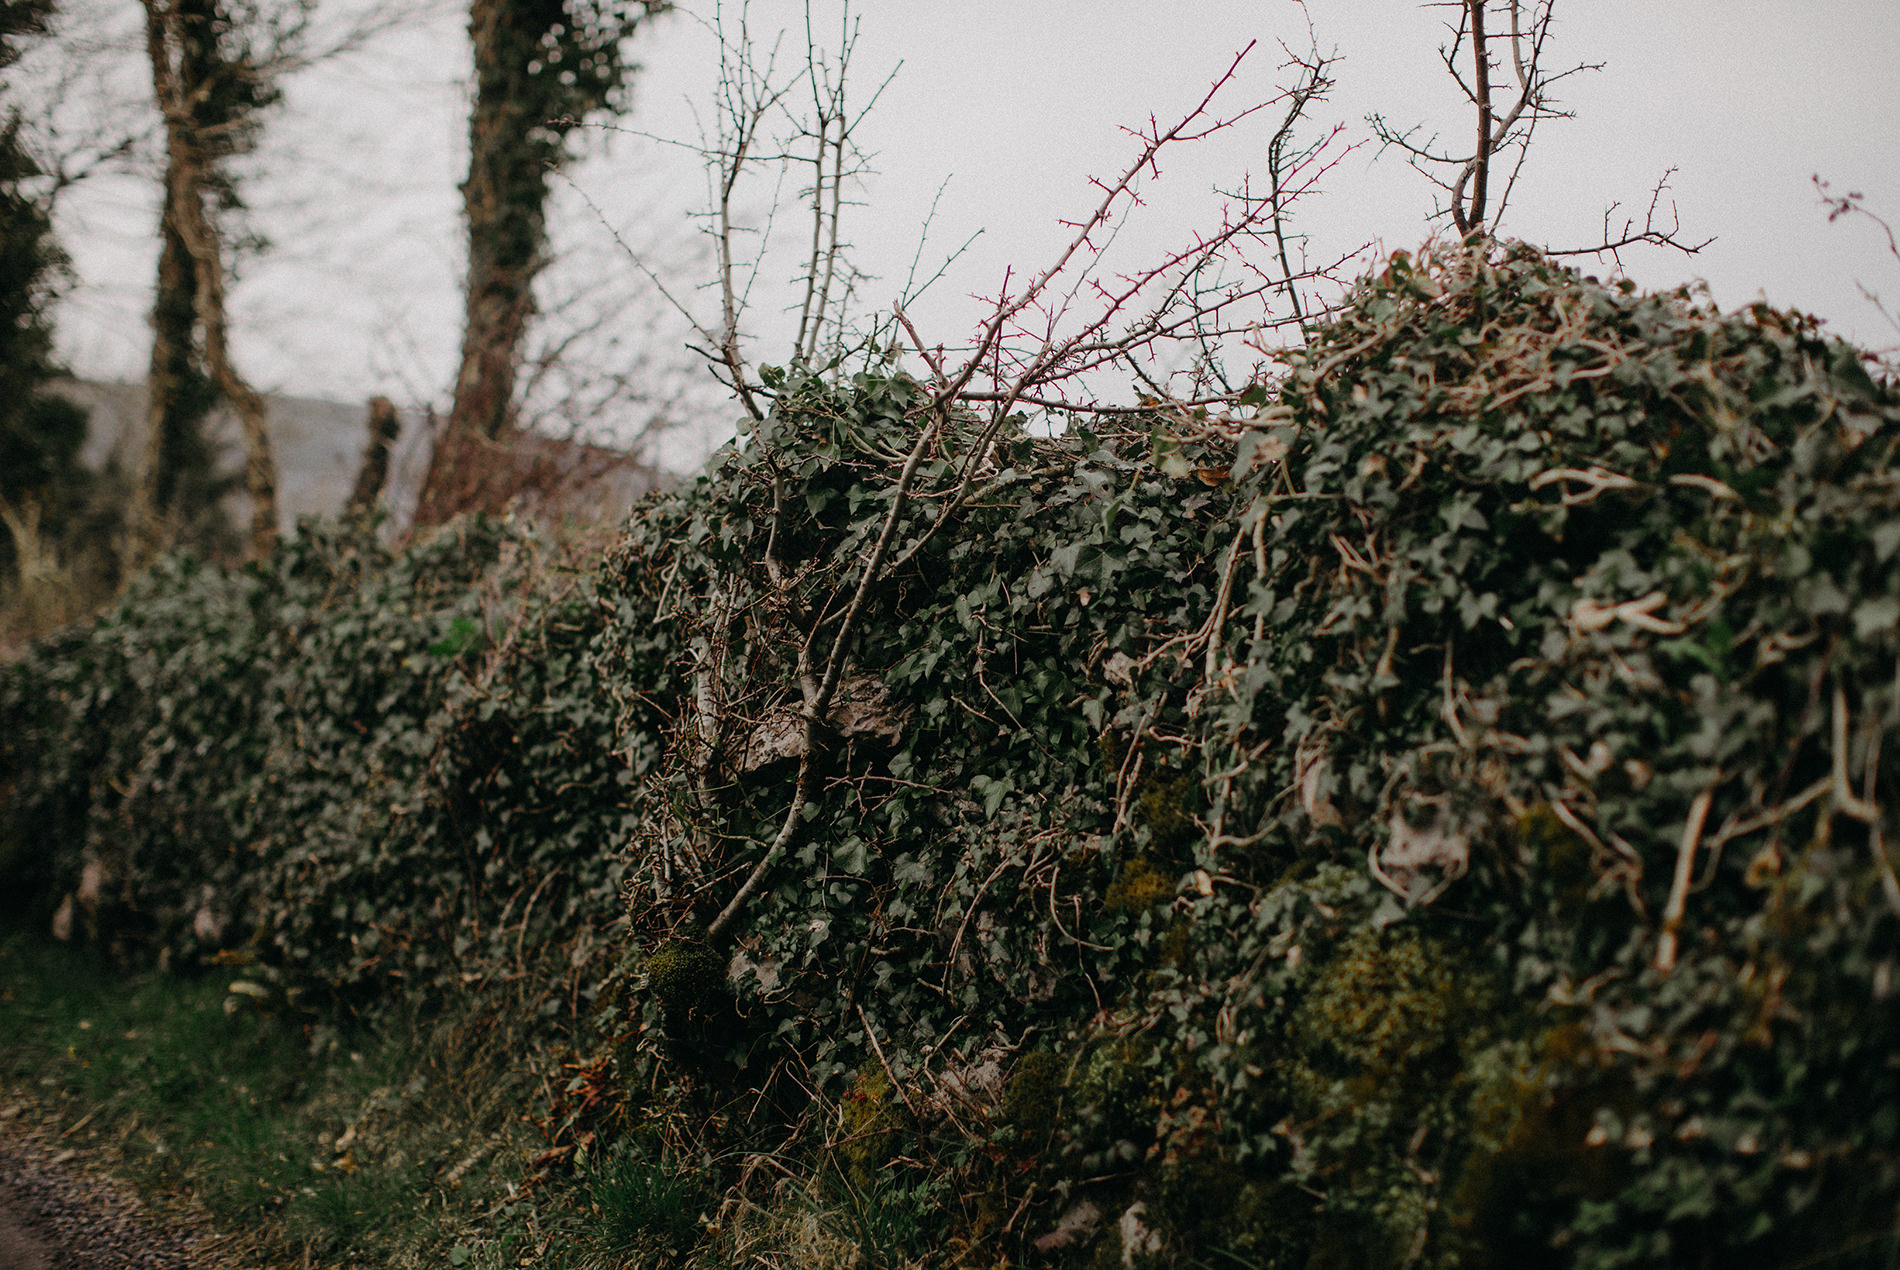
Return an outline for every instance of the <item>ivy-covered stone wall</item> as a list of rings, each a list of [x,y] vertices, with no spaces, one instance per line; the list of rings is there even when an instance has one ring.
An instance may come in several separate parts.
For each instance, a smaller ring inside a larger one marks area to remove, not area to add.
[[[592,577],[565,572],[520,528],[473,520],[394,556],[343,531],[311,534],[241,574],[166,565],[108,617],[0,672],[10,871],[48,912],[180,962],[242,959],[284,990],[351,1003],[555,975],[574,1081],[552,1110],[548,1169],[604,1149],[688,1162],[730,1216],[780,1203],[786,1178],[857,1217],[855,1241],[871,1263],[1336,1266],[1804,1264],[1892,1251],[1900,1178],[1895,965],[1900,896],[1887,846],[1900,717],[1900,390],[1802,317],[1596,283],[1520,247],[1394,255],[1309,342],[1222,412],[1153,405],[994,436],[901,368],[772,372],[772,414],[687,486],[643,503]],[[740,1255],[739,1217],[703,1226],[691,1254],[710,1266]]]

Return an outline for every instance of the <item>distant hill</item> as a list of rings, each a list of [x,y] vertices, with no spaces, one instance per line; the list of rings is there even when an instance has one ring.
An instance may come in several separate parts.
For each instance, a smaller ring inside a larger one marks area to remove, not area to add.
[[[303,516],[336,514],[344,507],[355,480],[367,437],[367,406],[310,398],[274,394],[268,398],[270,431],[279,474],[280,527],[288,533]],[[640,496],[665,479],[663,474],[623,452],[558,438],[530,434],[522,447],[524,460],[540,485],[558,487],[529,501],[540,511],[554,510],[617,519]],[[128,472],[137,469],[144,451],[145,391],[143,383],[66,380],[55,389],[92,413],[83,460],[96,471],[113,464]],[[428,420],[420,411],[399,411],[401,430],[392,449],[385,500],[398,523],[407,523],[427,465],[429,450]],[[232,471],[242,470],[243,454],[236,419],[222,407],[211,417],[211,434]]]

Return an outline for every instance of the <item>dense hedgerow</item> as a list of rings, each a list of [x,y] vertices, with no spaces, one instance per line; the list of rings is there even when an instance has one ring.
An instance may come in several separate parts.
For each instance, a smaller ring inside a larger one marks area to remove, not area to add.
[[[567,940],[598,949],[607,939],[598,919],[616,895],[624,766],[612,749],[612,719],[586,653],[601,621],[587,573],[577,573],[531,533],[507,522],[472,518],[394,553],[366,526],[308,523],[264,562],[232,570],[178,556],[161,562],[93,625],[58,635],[0,674],[10,873],[41,919],[65,896],[64,919],[135,956],[250,963],[291,991],[355,996],[396,983],[451,992],[524,971],[521,958]]]
[[[1593,284],[1521,250],[1498,260],[1396,258],[1289,367],[1274,420],[1290,431],[1286,461],[1247,477],[1265,524],[1235,643],[1232,690],[1215,695],[1203,734],[1214,817],[1239,842],[1205,847],[1201,867],[1262,890],[1243,907],[1221,889],[1186,906],[1197,950],[1148,1006],[1217,1034],[1222,1012],[1251,1001],[1229,1043],[1196,1050],[1232,1145],[1327,1198],[1313,1236],[1375,1263],[1411,1252],[1506,1264],[1561,1246],[1578,1265],[1776,1263],[1891,1248],[1900,1108],[1890,956],[1900,901],[1884,846],[1900,633],[1900,394],[1804,320],[1764,308],[1722,317],[1677,295],[1642,297]],[[1363,895],[1320,922],[1338,949],[1315,965],[1303,915],[1261,921],[1317,857],[1352,866]],[[1417,1020],[1469,1018],[1424,1030],[1404,1054],[1440,1058],[1432,1077],[1384,1066],[1371,1036],[1420,993],[1438,998]],[[1365,961],[1364,921],[1426,940],[1431,974],[1405,973],[1397,945]],[[1256,1056],[1314,1052],[1324,1086]],[[1364,985],[1352,1010],[1337,1004],[1340,975]],[[1392,888],[1363,886],[1381,864]]]
[[[733,1200],[703,1227],[655,1233],[671,1257],[732,1264],[796,1228],[811,1257],[977,1264],[1353,1266],[1837,1264],[1891,1255],[1900,1182],[1900,1029],[1894,983],[1900,891],[1886,850],[1900,714],[1900,391],[1803,318],[1597,284],[1520,247],[1394,257],[1227,416],[1160,408],[1044,437],[1024,426],[991,439],[899,370],[770,374],[771,416],[690,485],[638,507],[597,578],[521,587],[538,557],[518,531],[480,520],[393,557],[348,535],[311,537],[249,572],[170,565],[96,628],[60,637],[0,676],[14,869],[52,903],[102,864],[101,927],[187,955],[246,949],[296,983],[447,990],[564,968],[569,1003],[593,999],[596,1049],[571,1058],[544,1166],[605,1160],[636,1190],[677,1169]],[[811,760],[791,844],[732,923],[720,917],[778,833]],[[834,650],[847,659],[812,756],[797,713]],[[891,550],[846,641],[836,642],[866,561],[892,515]],[[901,498],[899,469],[933,416],[936,438]]]
[[[602,647],[636,665],[623,735],[668,738],[639,793],[630,912],[638,949],[729,958],[730,984],[693,1005],[654,1002],[639,1060],[673,1072],[732,1149],[868,1151],[919,1180],[959,1169],[957,1201],[936,1198],[964,1256],[1016,1255],[1272,1265],[1776,1263],[1890,1245],[1900,1112],[1890,950],[1900,898],[1884,853],[1900,610],[1899,395],[1806,321],[1763,308],[1724,317],[1682,295],[1638,296],[1516,250],[1392,259],[1234,420],[1151,417],[1138,430],[999,440],[968,503],[934,529],[974,426],[948,429],[894,535],[904,562],[873,590],[818,795],[729,948],[696,935],[771,840],[794,785],[785,737],[802,647],[824,652],[930,398],[902,375],[781,379],[774,416],[693,488],[633,523],[605,584],[621,611]],[[812,1120],[813,1091],[841,1112]]]

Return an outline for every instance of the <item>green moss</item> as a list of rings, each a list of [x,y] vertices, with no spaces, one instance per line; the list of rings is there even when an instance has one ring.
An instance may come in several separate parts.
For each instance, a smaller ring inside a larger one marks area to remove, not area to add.
[[[1101,1146],[1126,1142],[1144,1142],[1152,1137],[1160,1107],[1160,1089],[1154,1070],[1146,1063],[1149,1051],[1140,1037],[1103,1039],[1088,1048],[1068,1082],[1069,1101],[1088,1136]]]
[[[1111,912],[1141,912],[1173,899],[1177,891],[1176,880],[1163,872],[1144,856],[1136,856],[1125,863],[1104,895],[1104,905]]]
[[[1017,1145],[1028,1150],[1037,1150],[1047,1143],[1057,1126],[1068,1066],[1058,1055],[1045,1051],[1033,1051],[1017,1059],[1006,1085],[1002,1107],[1002,1121],[1012,1131]]]
[[[1133,824],[1146,831],[1150,843],[1157,848],[1175,847],[1192,838],[1197,831],[1195,815],[1207,805],[1200,778],[1157,758],[1153,749],[1143,754],[1131,793]],[[1105,731],[1098,740],[1097,747],[1104,776],[1112,782],[1118,782],[1129,756],[1129,742],[1117,732]]]
[[[905,1107],[880,1064],[861,1070],[842,1100],[843,1132],[837,1152],[844,1174],[860,1192],[873,1188],[878,1179],[878,1173],[896,1152],[905,1120]]]
[[[1104,773],[1112,779],[1117,776],[1127,753],[1127,744],[1120,734],[1112,730],[1103,731],[1097,742],[1097,747]]]
[[[1594,859],[1591,845],[1559,818],[1549,805],[1539,803],[1519,816],[1514,828],[1519,861],[1527,870],[1534,888],[1541,892],[1552,916],[1574,931],[1581,946],[1595,945],[1600,952],[1621,944],[1637,915],[1620,883],[1598,871],[1605,862]]]
[[[1517,842],[1524,862],[1545,871],[1561,884],[1587,886],[1594,876],[1590,864],[1588,844],[1563,822],[1546,802],[1528,808],[1518,819],[1515,826]]]
[[[1349,936],[1327,964],[1296,1016],[1296,1026],[1307,1044],[1381,1080],[1406,1076],[1415,1066],[1441,1056],[1458,1042],[1460,1027],[1469,1021],[1474,1002],[1453,953],[1412,926],[1360,930]]]
[[[1604,1064],[1584,1021],[1542,1015],[1543,1024],[1502,1040],[1471,1056],[1460,1078],[1465,1090],[1461,1149],[1447,1175],[1444,1243],[1469,1267],[1513,1267],[1547,1260],[1550,1232],[1576,1220],[1576,1205],[1607,1207],[1636,1179],[1629,1154],[1591,1134],[1602,1113],[1628,1124],[1654,1104],[1611,1067]]]
[[[1306,1264],[1340,1266],[1400,1264],[1425,1239],[1420,1265],[1453,1264],[1457,1254],[1446,1236],[1447,1168],[1461,1165],[1473,1153],[1495,1153],[1517,1124],[1523,1093],[1512,1078],[1524,1068],[1496,1050],[1509,1023],[1497,1010],[1504,997],[1475,949],[1432,933],[1417,922],[1377,928],[1363,926],[1346,933],[1301,976],[1302,992],[1264,1065],[1286,1111],[1281,1131],[1294,1151],[1289,1181],[1328,1198],[1301,1238],[1309,1240]]]
[[[690,936],[671,938],[645,960],[644,967],[649,987],[670,1017],[705,1012],[728,993],[727,964],[711,947]]]
[[[1143,775],[1137,783],[1135,794],[1136,822],[1148,830],[1151,842],[1158,846],[1176,845],[1192,837],[1198,829],[1193,816],[1204,804],[1201,782],[1192,774],[1171,772],[1163,767]]]
[[[1171,923],[1156,944],[1155,956],[1160,965],[1179,968],[1187,964],[1193,944],[1193,924],[1184,918]]]

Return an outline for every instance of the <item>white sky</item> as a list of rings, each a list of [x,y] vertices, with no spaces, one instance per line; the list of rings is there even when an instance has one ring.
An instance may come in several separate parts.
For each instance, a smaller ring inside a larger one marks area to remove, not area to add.
[[[1640,213],[1666,171],[1686,238],[1717,240],[1695,258],[1643,248],[1624,252],[1625,270],[1646,289],[1703,279],[1724,308],[1766,299],[1821,315],[1838,334],[1884,349],[1900,337],[1858,289],[1882,291],[1900,313],[1900,269],[1877,225],[1861,217],[1830,224],[1809,180],[1816,172],[1900,226],[1900,3],[1876,0],[1559,0],[1555,61],[1606,63],[1558,89],[1577,117],[1541,129],[1503,231],[1559,248],[1597,240],[1608,203]],[[1275,93],[1283,41],[1304,48],[1307,18],[1293,0],[859,0],[861,34],[850,84],[860,100],[902,63],[860,134],[876,168],[847,227],[873,309],[898,296],[934,196],[944,188],[924,255],[926,272],[973,233],[982,236],[912,313],[927,339],[957,343],[1005,274],[1042,269],[1096,199],[1088,179],[1118,174],[1135,150],[1117,127],[1179,116],[1250,41],[1259,41],[1224,101],[1237,108]],[[302,76],[261,147],[249,199],[273,249],[248,261],[234,298],[239,365],[258,384],[306,395],[440,401],[451,378],[457,334],[466,47],[456,14],[447,10]],[[1446,12],[1405,0],[1309,0],[1319,46],[1338,51],[1337,90],[1313,117],[1313,131],[1343,123],[1350,152],[1296,218],[1317,259],[1373,242],[1409,249],[1427,237],[1435,190],[1394,152],[1379,157],[1364,118],[1373,111],[1462,145],[1471,127],[1438,60]],[[684,329],[670,320],[613,235],[670,278],[708,321],[714,312],[693,230],[706,182],[690,153],[640,136],[599,136],[561,196],[555,236],[565,260],[549,295],[588,291],[569,326],[606,306],[617,312],[591,344],[594,361],[678,363]],[[63,350],[81,374],[133,378],[143,371],[155,196],[146,181],[125,177],[96,180],[70,193],[61,226],[80,278],[61,313]],[[1224,189],[1259,170],[1274,119],[1263,115],[1245,127],[1168,159],[1115,246],[1130,267],[1212,224]],[[711,0],[687,0],[685,10],[642,30],[633,129],[690,143],[709,114],[717,77]],[[785,347],[788,257],[767,262],[752,322],[758,360],[779,360]],[[753,0],[754,39],[789,25],[782,60],[803,54],[803,2]],[[834,0],[817,2],[820,42],[836,29]],[[806,230],[786,213],[777,230],[788,245]],[[137,95],[139,67],[119,72],[119,92]]]

